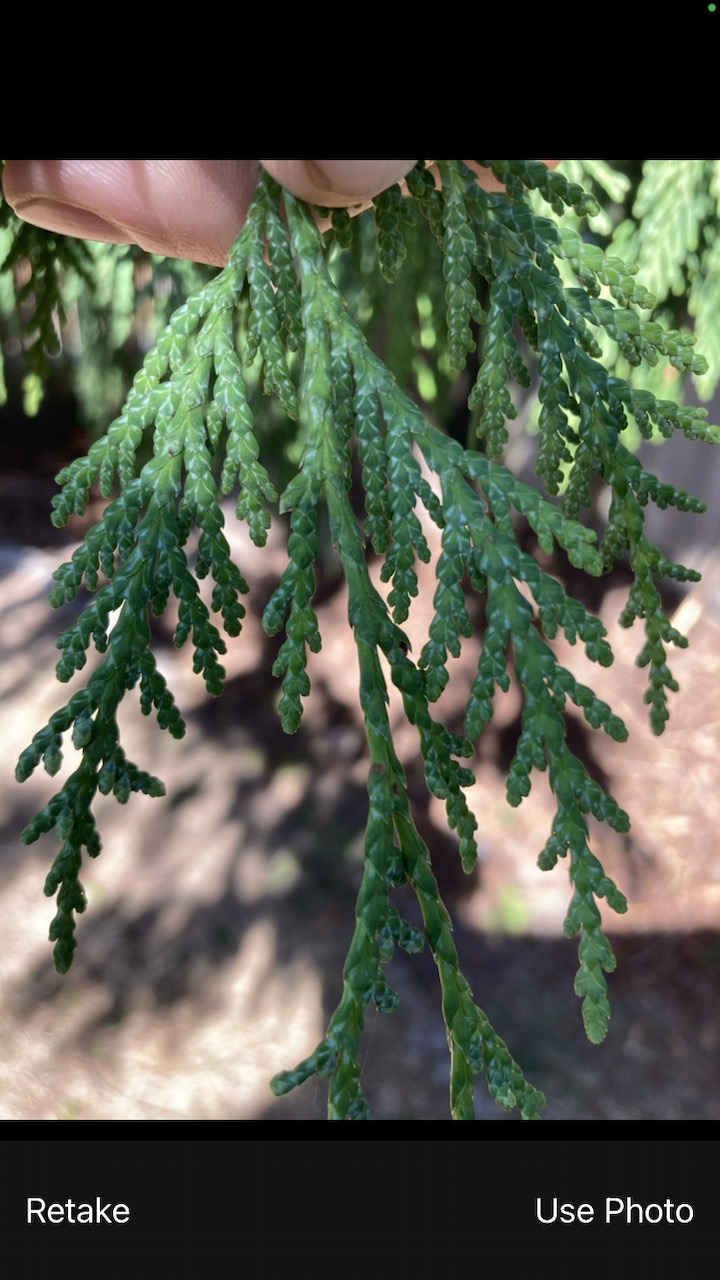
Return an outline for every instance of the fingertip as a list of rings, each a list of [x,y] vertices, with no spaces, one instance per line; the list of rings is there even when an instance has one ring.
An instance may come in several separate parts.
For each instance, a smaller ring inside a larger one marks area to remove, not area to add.
[[[274,159],[260,161],[274,179],[294,195],[308,203],[330,207],[340,207],[363,203],[372,199],[382,191],[403,179],[416,164],[417,160],[372,160],[358,159],[282,160]]]

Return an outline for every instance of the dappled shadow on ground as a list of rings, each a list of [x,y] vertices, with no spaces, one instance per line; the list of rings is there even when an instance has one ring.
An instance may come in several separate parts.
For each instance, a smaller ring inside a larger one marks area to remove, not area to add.
[[[157,631],[158,658],[188,723],[187,738],[175,743],[139,714],[135,695],[129,694],[120,723],[129,757],[163,777],[169,794],[158,801],[133,796],[125,809],[101,797],[96,807],[105,851],[82,875],[91,905],[79,922],[77,958],[68,977],[54,975],[46,933],[55,905],[42,896],[42,882],[58,845],[50,835],[28,850],[18,843],[21,829],[59,784],[39,775],[20,788],[10,780],[15,757],[71,690],[53,683],[54,640],[77,606],[52,615],[44,602],[57,555],[13,543],[0,548],[0,689],[5,773],[0,795],[0,909],[3,915],[0,1075],[0,1116],[6,1118],[322,1119],[327,1086],[313,1080],[282,1100],[271,1096],[267,1080],[313,1050],[338,1002],[362,866],[368,759],[357,704],[357,678],[343,592],[326,586],[318,609],[324,648],[312,666],[313,690],[299,734],[286,738],[276,716],[277,684],[269,672],[277,645],[261,633],[261,610],[286,561],[280,545],[261,557],[241,538],[235,552],[253,587],[243,634],[227,656],[228,681],[222,700],[208,700],[192,676],[188,655],[175,653],[162,626]],[[585,1041],[574,983],[576,943],[562,939],[561,926],[569,894],[562,866],[547,877],[534,864],[552,823],[552,798],[542,777],[518,811],[505,803],[503,770],[517,730],[518,690],[501,699],[490,731],[480,743],[471,801],[480,823],[481,864],[471,879],[463,876],[439,805],[426,799],[414,732],[402,729],[397,699],[390,704],[414,810],[456,923],[455,942],[476,998],[532,1081],[547,1094],[549,1119],[719,1119],[720,871],[717,853],[720,714],[716,698],[720,628],[710,595],[692,617],[691,647],[670,663],[682,684],[669,731],[659,743],[648,734],[642,698],[644,678],[633,665],[639,638],[614,628],[615,668],[584,670],[582,654],[564,645],[562,658],[627,720],[631,740],[623,747],[582,730],[576,748],[635,819],[630,840],[593,828],[593,846],[631,900],[628,916],[605,920],[619,963],[608,983],[613,1012],[608,1039],[597,1048]],[[368,1010],[362,1054],[370,1110],[377,1119],[436,1119],[448,1116],[448,1053],[432,957],[396,954],[387,970],[402,1002],[391,1017]],[[453,724],[478,657],[471,643],[455,669],[444,711]],[[399,910],[419,924],[413,896],[406,888],[395,895]],[[478,1116],[505,1118],[478,1084]],[[607,593],[598,606],[609,621],[620,609]],[[431,609],[430,579],[422,583],[419,605]]]
[[[544,1118],[551,1120],[616,1120],[717,1119],[720,1115],[717,1057],[720,1046],[720,1027],[717,1013],[720,984],[720,932],[610,936],[619,967],[609,984],[613,1012],[606,1042],[592,1046],[584,1036],[578,1000],[571,989],[577,962],[574,943],[527,937],[485,936],[456,929],[456,941],[473,993],[531,1082],[547,1095]],[[401,995],[401,1012],[388,1018],[372,1012],[365,1040],[364,1077],[372,1115],[378,1119],[436,1119],[448,1116],[448,1048],[438,1010],[439,986],[431,965],[403,956],[389,966],[388,977]],[[321,1114],[327,1089],[313,1081],[263,1111],[265,1118],[309,1118]],[[489,1099],[483,1081],[478,1081],[477,1116],[483,1119],[517,1119],[517,1113],[507,1116]]]

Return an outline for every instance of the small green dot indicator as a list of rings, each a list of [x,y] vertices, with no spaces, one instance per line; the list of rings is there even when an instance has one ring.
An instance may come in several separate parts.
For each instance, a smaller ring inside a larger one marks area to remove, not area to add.
[[[714,4],[708,4],[708,10],[713,13],[716,9],[716,5]]]

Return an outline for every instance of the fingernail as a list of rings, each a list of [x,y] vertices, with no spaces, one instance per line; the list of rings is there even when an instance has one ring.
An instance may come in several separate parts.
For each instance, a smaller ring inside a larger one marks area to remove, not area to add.
[[[40,199],[33,198],[17,203],[15,210],[19,217],[44,229],[80,238],[115,243],[122,243],[130,240],[128,233],[122,228],[88,210],[44,198]]]

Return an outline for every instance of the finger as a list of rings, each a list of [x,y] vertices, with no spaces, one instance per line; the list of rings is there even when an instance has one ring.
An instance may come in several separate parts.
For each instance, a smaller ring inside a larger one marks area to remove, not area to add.
[[[221,266],[227,262],[228,253],[245,220],[259,178],[257,160],[58,160],[54,161],[12,160],[6,163],[2,182],[7,199],[19,217],[47,229],[84,238],[114,243],[136,243],[148,251]]]
[[[3,182],[6,198],[21,218],[51,230],[90,239],[119,243],[136,243],[149,251],[221,266],[227,262],[228,253],[245,220],[258,180],[257,160],[89,160],[27,161],[11,160],[5,166]],[[378,193],[404,177],[416,162],[409,160],[323,160],[319,161],[265,161],[266,166],[276,179],[304,200],[331,206],[364,206]],[[503,189],[490,171],[469,162],[477,173],[480,184],[491,190]],[[557,161],[545,162],[553,168]]]
[[[393,184],[402,180],[416,164],[417,160],[353,160],[323,159],[319,160],[262,160],[262,164],[279,183],[297,197],[309,203],[333,208],[365,203]]]

